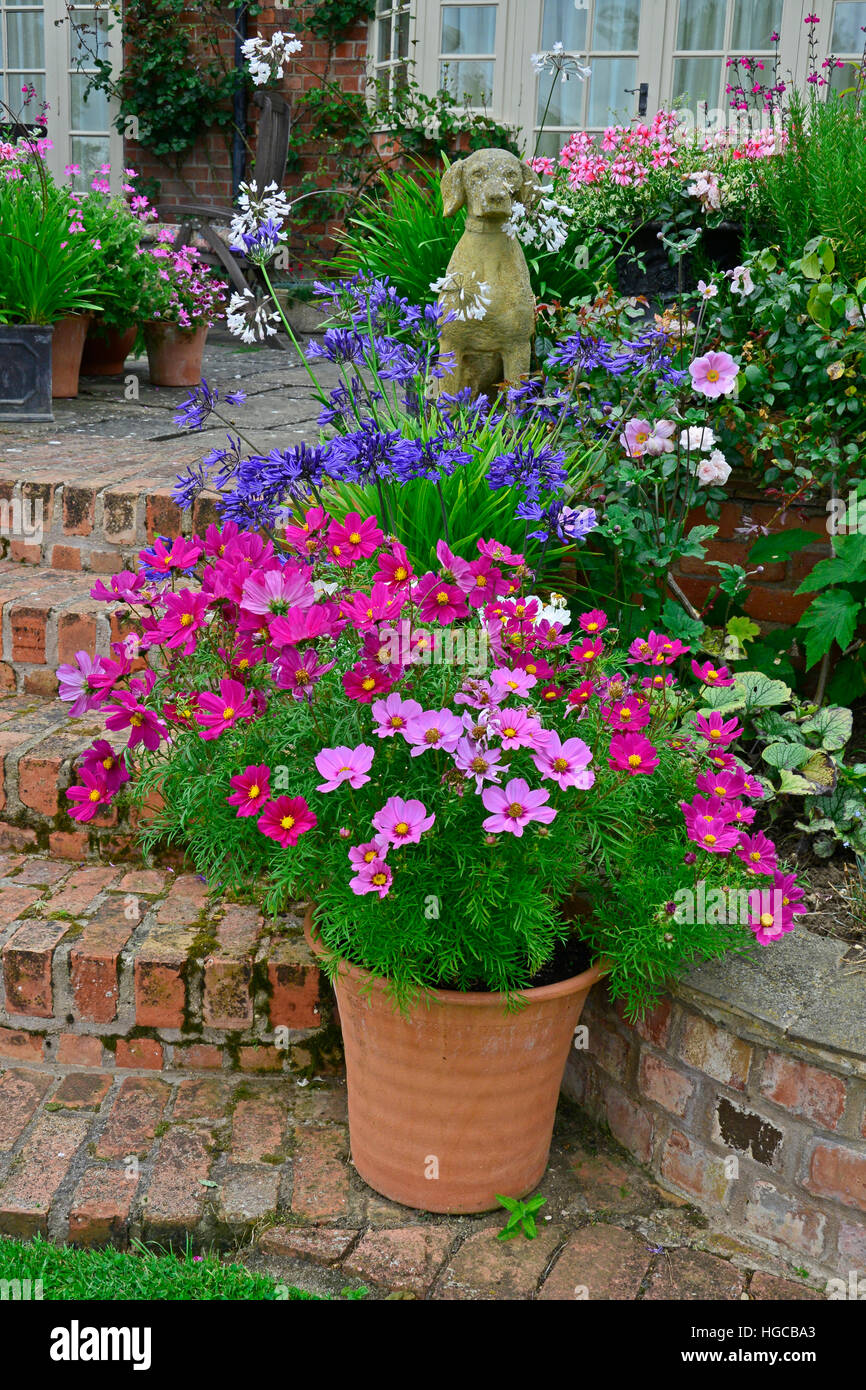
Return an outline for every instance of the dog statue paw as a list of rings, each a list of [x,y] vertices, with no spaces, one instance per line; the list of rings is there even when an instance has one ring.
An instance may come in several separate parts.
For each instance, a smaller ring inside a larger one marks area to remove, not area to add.
[[[516,383],[529,372],[536,304],[521,243],[508,227],[516,203],[529,210],[540,197],[540,182],[531,168],[507,150],[483,148],[450,166],[441,177],[444,215],[452,216],[465,204],[467,211],[465,230],[452,255],[445,275],[434,284],[441,307],[455,316],[441,327],[440,352],[448,371],[434,383],[433,394],[454,393],[470,388],[472,399],[483,393],[491,397],[502,382]]]

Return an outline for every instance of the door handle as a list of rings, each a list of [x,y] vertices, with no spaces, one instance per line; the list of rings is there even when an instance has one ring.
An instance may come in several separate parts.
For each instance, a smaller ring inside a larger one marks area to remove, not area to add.
[[[648,97],[648,92],[649,88],[648,83],[644,82],[634,89],[623,89],[630,94],[638,94],[638,110],[637,114],[641,117],[647,115]]]

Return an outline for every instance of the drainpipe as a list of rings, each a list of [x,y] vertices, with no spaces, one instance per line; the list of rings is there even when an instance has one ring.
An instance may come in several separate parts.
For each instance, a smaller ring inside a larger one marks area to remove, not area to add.
[[[246,153],[245,138],[247,126],[247,93],[245,83],[240,83],[233,96],[233,123],[234,127],[232,145],[232,202],[236,203],[240,183],[244,178],[246,167]],[[234,66],[236,71],[242,71],[245,65],[241,46],[247,37],[247,7],[245,3],[235,10]]]

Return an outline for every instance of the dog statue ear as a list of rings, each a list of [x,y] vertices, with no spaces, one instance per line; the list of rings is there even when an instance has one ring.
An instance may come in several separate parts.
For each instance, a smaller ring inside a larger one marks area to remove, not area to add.
[[[465,204],[466,196],[463,175],[465,160],[460,160],[453,164],[442,174],[440,182],[443,204],[443,213],[445,217],[451,217]]]
[[[540,181],[536,173],[528,164],[523,164],[520,202],[529,210],[533,208],[539,200],[541,195],[541,186]]]

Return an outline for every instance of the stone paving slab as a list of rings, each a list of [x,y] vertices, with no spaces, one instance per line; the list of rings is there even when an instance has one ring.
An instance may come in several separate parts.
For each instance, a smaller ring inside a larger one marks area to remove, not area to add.
[[[28,1237],[38,1232],[65,1243],[126,1246],[133,1238],[237,1251],[246,1262],[302,1287],[334,1290],[363,1283],[374,1299],[394,1297],[450,1301],[533,1300],[786,1300],[823,1298],[824,1282],[816,1271],[807,1277],[738,1242],[729,1242],[680,1198],[664,1192],[567,1101],[560,1106],[550,1167],[538,1191],[546,1198],[536,1239],[497,1240],[504,1219],[498,1212],[474,1217],[431,1216],[383,1200],[362,1182],[350,1160],[344,1078],[339,1074],[298,1083],[290,1078],[185,1077],[177,1073],[112,1075],[95,1068],[66,1069],[23,1062],[0,1070],[0,1234]]]

